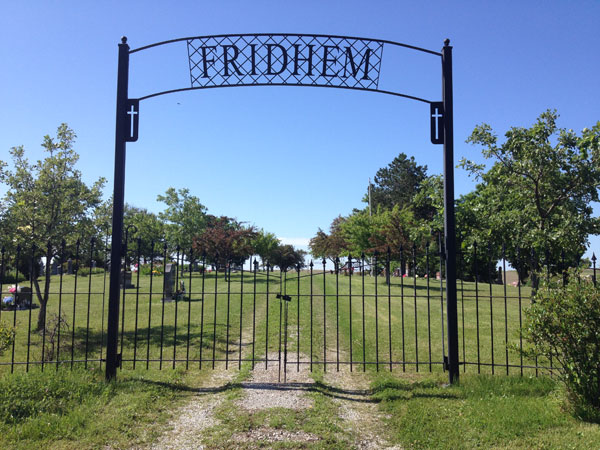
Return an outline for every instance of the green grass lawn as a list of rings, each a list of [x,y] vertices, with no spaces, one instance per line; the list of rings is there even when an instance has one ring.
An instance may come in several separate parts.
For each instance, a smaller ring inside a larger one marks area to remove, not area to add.
[[[279,273],[264,274],[235,273],[227,281],[222,273],[184,275],[187,299],[176,302],[162,302],[162,276],[133,278],[137,288],[125,290],[125,308],[121,310],[123,365],[116,383],[104,383],[101,359],[104,355],[108,282],[102,274],[84,277],[63,276],[62,290],[54,276],[48,317],[61,311],[69,326],[53,337],[48,329],[45,336],[33,330],[38,311],[2,311],[0,320],[15,326],[14,366],[12,347],[1,356],[0,403],[0,448],[95,448],[107,445],[120,448],[153,442],[176,406],[187,399],[211,372],[213,355],[218,370],[243,368],[240,377],[248,376],[253,355],[259,371],[265,356],[285,345],[286,334],[279,317],[285,310],[276,294],[289,294],[287,340],[289,370],[295,370],[298,353],[303,364],[313,360],[314,378],[322,381],[323,371],[331,372],[351,361],[353,371],[365,370],[372,383],[368,397],[383,415],[387,441],[407,448],[589,448],[600,447],[600,427],[576,420],[565,410],[564,391],[554,380],[533,369],[508,368],[509,376],[491,376],[491,362],[519,365],[519,327],[523,309],[529,305],[530,288],[460,282],[458,298],[460,357],[470,363],[462,367],[460,386],[443,387],[447,379],[440,364],[445,344],[442,334],[443,305],[439,280],[392,278],[391,287],[381,278],[315,273],[312,280],[304,270],[299,279],[294,271],[281,279]],[[321,382],[312,394],[316,407],[306,412],[277,411],[267,414],[248,415],[226,402],[216,413],[229,418],[220,429],[206,432],[212,446],[226,446],[227,437],[248,427],[268,426],[302,430],[320,436],[320,448],[352,448],[352,439],[330,413],[338,408],[332,401],[331,387]],[[47,351],[54,341],[54,351],[41,367],[42,343]],[[230,400],[242,394],[239,386],[232,384]],[[495,367],[495,374],[506,374],[507,367]],[[76,360],[88,360],[71,364],[71,352]]]
[[[391,361],[393,370],[422,371],[440,371],[446,342],[442,332],[446,327],[440,280],[393,278],[389,287],[384,279],[356,274],[351,277],[314,271],[312,279],[307,271],[284,274],[259,272],[255,278],[251,272],[235,273],[227,281],[222,273],[180,275],[186,287],[186,300],[174,302],[162,302],[162,276],[134,276],[135,288],[125,290],[124,308],[121,298],[119,351],[123,352],[124,368],[148,367],[161,368],[183,365],[189,367],[212,366],[212,358],[238,367],[240,359],[264,359],[265,355],[285,347],[287,337],[288,361],[296,362],[298,354],[317,363],[327,362],[326,370],[336,370],[339,364],[352,363],[353,370],[389,370]],[[67,324],[59,332],[49,325],[45,334],[34,331],[38,311],[1,311],[0,320],[16,327],[14,366],[12,347],[1,358],[2,370],[32,370],[44,364],[44,370],[57,367],[56,361],[87,360],[99,367],[104,350],[107,311],[107,281],[101,273],[87,277],[63,276],[61,287],[60,277],[53,277],[48,310],[48,322],[60,312]],[[516,349],[520,344],[520,327],[523,309],[529,305],[530,288],[459,282],[458,301],[460,354],[465,372],[496,373],[508,373],[521,373],[521,359]],[[285,308],[276,296],[280,293],[289,295],[287,336],[282,325]],[[536,373],[534,369],[524,369],[524,374]],[[492,369],[491,362],[505,366]],[[526,365],[535,365],[535,361],[522,361]],[[47,357],[42,359],[42,347]]]

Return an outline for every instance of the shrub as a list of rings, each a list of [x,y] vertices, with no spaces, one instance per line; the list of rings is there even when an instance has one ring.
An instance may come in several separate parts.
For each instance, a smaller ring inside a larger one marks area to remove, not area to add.
[[[7,349],[11,346],[14,339],[15,334],[15,330],[10,326],[4,323],[5,322],[0,322],[0,356]]]
[[[536,295],[536,301],[526,312],[527,320],[523,335],[532,345],[534,354],[557,360],[562,368],[559,376],[565,384],[577,415],[586,419],[596,421],[600,420],[600,289],[591,280],[581,277],[581,273],[571,272],[567,283],[564,287],[554,282],[543,286]]]

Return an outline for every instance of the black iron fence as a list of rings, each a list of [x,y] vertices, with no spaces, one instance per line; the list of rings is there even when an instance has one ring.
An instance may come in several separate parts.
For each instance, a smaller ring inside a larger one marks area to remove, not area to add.
[[[331,371],[345,370],[440,371],[445,370],[446,334],[444,265],[438,243],[395,249],[379,254],[314,261],[282,270],[252,256],[242,264],[220,263],[222,258],[178,250],[170,254],[167,246],[137,241],[132,244],[122,265],[119,343],[120,365],[122,369],[184,367],[188,369],[240,368],[245,363],[256,369],[275,363],[282,373],[303,368]],[[56,370],[60,367],[102,368],[105,360],[108,289],[108,250],[93,240],[83,247],[79,242],[73,246],[60,245],[52,260],[42,262],[35,249],[2,250],[0,263],[1,327],[15,338],[6,341],[0,359],[0,371]],[[511,269],[504,250],[483,252],[475,245],[463,250],[459,258],[458,305],[460,356],[463,372],[533,374],[557,370],[552,360],[527,359],[522,352],[524,311],[531,303],[536,280],[555,277],[562,279],[569,264],[564,260],[554,263],[527,253],[528,267],[518,259],[512,261],[519,271]],[[595,257],[585,275],[596,279]]]

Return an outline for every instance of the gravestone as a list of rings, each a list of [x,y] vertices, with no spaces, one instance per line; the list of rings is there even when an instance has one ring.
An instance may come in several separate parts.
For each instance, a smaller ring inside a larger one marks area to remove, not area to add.
[[[175,284],[175,279],[174,274],[175,264],[166,264],[164,273],[163,300],[168,302],[173,301],[173,297]]]
[[[97,265],[96,261],[94,260],[92,260],[91,264],[91,268],[94,269],[96,269]]]
[[[71,258],[70,257],[67,261],[67,273],[68,275],[72,275],[73,273],[73,262]]]
[[[17,309],[30,309],[32,305],[32,292],[31,288],[27,287],[21,287],[19,293],[15,293],[15,297],[16,301],[15,302]]]
[[[120,285],[122,289],[126,289],[135,288],[135,286],[132,282],[132,276],[131,272],[124,270],[123,269],[120,273]]]
[[[59,274],[58,269],[58,264],[56,260],[54,260],[52,261],[51,270],[51,275],[57,275]]]

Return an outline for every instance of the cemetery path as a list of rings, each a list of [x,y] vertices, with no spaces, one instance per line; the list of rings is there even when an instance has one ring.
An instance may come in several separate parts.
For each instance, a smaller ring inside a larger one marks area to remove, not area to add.
[[[386,441],[385,417],[378,411],[376,402],[372,400],[369,389],[370,375],[346,370],[325,373],[320,381],[314,380],[321,378],[310,373],[307,365],[288,367],[286,383],[278,383],[279,379],[283,380],[283,374],[277,361],[271,361],[267,369],[258,365],[243,382],[235,383],[238,371],[216,371],[201,386],[191,400],[173,412],[173,418],[157,441],[147,448],[155,450],[221,448],[265,448],[282,444],[287,448],[309,448],[316,444],[321,448],[335,448],[344,447],[360,449],[397,449]],[[277,359],[277,354],[270,354],[269,359]]]

